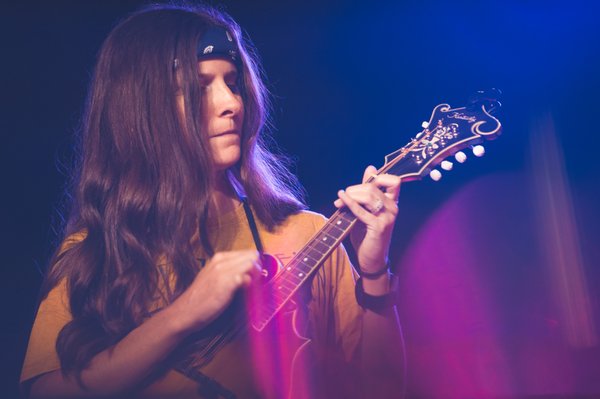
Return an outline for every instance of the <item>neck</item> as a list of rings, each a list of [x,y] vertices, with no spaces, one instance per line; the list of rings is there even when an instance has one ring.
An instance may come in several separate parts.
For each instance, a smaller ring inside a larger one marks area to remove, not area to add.
[[[220,215],[234,211],[236,209],[240,202],[227,176],[226,172],[220,172],[215,182],[215,188],[212,195],[211,206],[210,213],[216,217]]]

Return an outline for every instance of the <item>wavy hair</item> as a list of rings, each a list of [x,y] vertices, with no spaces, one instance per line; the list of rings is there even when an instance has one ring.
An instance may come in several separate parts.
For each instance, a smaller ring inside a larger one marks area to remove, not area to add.
[[[199,269],[190,239],[198,228],[206,253],[213,254],[207,238],[206,223],[213,184],[213,166],[208,138],[200,130],[200,106],[202,99],[197,67],[196,45],[209,25],[221,25],[236,37],[242,61],[240,83],[245,112],[241,142],[242,154],[239,161],[228,174],[234,185],[242,186],[259,220],[271,230],[291,214],[303,209],[302,192],[295,177],[288,171],[285,159],[269,150],[265,139],[269,102],[258,59],[248,40],[244,38],[238,25],[226,14],[208,6],[189,6],[155,5],[138,11],[117,25],[105,40],[99,53],[89,92],[80,132],[79,157],[72,185],[72,202],[64,237],[79,233],[84,237],[66,250],[58,250],[51,261],[42,292],[42,298],[61,281],[66,280],[72,319],[59,333],[57,348],[63,373],[76,375],[80,382],[80,373],[97,353],[115,344],[150,315],[160,284],[157,262],[163,258],[168,260],[176,282],[172,300],[189,286]],[[177,107],[175,92],[183,92],[185,108],[183,119]]]

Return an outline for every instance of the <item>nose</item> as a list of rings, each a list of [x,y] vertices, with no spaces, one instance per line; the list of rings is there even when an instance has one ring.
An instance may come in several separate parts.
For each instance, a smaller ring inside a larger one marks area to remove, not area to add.
[[[243,105],[242,100],[240,95],[235,92],[226,84],[223,82],[220,84],[214,100],[218,115],[224,117],[231,116],[231,117],[239,115],[243,109]]]

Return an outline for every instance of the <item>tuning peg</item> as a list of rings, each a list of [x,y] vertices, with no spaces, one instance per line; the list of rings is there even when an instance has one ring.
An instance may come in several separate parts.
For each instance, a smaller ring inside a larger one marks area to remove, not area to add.
[[[449,161],[445,160],[441,162],[441,165],[440,165],[443,170],[448,171],[452,170],[453,166],[453,163]]]
[[[485,148],[481,145],[477,145],[472,148],[473,154],[477,157],[482,157],[485,153]]]
[[[430,172],[429,176],[430,176],[432,180],[437,181],[439,181],[442,177],[442,176],[441,172],[436,169],[434,169]]]
[[[423,121],[421,125],[421,126],[423,129],[427,129],[429,126],[429,122],[425,121]]]
[[[455,154],[455,158],[459,163],[463,163],[466,161],[467,157],[465,153],[461,151],[460,151]]]

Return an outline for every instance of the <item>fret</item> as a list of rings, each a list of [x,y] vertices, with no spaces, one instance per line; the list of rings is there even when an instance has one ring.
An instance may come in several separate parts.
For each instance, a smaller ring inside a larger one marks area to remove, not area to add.
[[[316,262],[309,257],[306,256],[302,253],[300,253],[302,257],[301,258],[297,260],[293,266],[291,271],[288,272],[296,274],[301,273],[305,274],[310,273],[313,267]],[[313,262],[312,266],[309,262]],[[305,261],[303,260],[307,258],[309,258]]]
[[[292,290],[297,286],[297,282],[292,280],[294,276],[290,275],[286,274],[287,275],[280,275],[276,276],[273,280],[270,281],[270,284],[273,284],[274,288],[279,290],[281,289]],[[283,288],[278,288],[281,287]]]
[[[351,222],[351,220],[349,220],[343,215],[345,214],[340,214],[338,218],[336,218],[335,222],[331,222],[333,223],[338,227],[345,230],[350,226]]]
[[[303,277],[293,276],[294,280],[282,278],[281,281],[274,282],[276,287],[281,291],[287,295],[288,295],[292,294],[294,290],[298,288],[305,276],[304,274]]]
[[[338,238],[342,236],[345,232],[345,230],[333,224],[329,226],[328,231],[337,236]]]
[[[295,274],[288,274],[283,277],[286,283],[290,284],[295,287],[296,286],[297,286],[300,281],[301,283],[302,278],[300,277],[298,277],[298,275],[294,273]]]
[[[287,276],[283,276],[276,281],[273,281],[275,282],[277,287],[281,286],[283,290],[284,289],[289,290],[290,292],[297,286],[295,282],[291,281],[290,280],[288,276],[290,275],[285,275]]]
[[[254,306],[254,315],[260,317],[260,318],[267,317],[271,314],[276,312],[277,308],[276,302],[267,297],[263,296],[260,301],[260,306]]]
[[[272,299],[271,306],[274,309],[271,311],[275,312],[278,307],[287,301],[287,300],[291,295],[292,291],[290,291],[286,293],[282,292],[276,292],[277,296],[276,294]]]
[[[324,253],[323,253],[319,251],[315,248],[308,248],[307,251],[307,256],[313,259],[315,259],[315,261],[319,261],[322,257]]]
[[[314,266],[320,259],[321,257],[318,253],[315,257],[308,248],[307,250],[301,252],[301,263],[305,265],[308,265],[312,270],[312,266]]]
[[[340,213],[340,220],[341,220],[349,225],[356,220],[356,217],[348,211],[346,211]]]
[[[331,247],[319,241],[317,241],[310,247],[312,248],[319,252],[320,254],[324,254],[328,252],[329,251]]]
[[[324,243],[328,244],[330,246],[334,245],[336,240],[338,238],[329,234],[325,231],[321,231],[323,232],[319,235],[319,240],[320,240]]]
[[[316,258],[316,259],[312,256],[310,256],[310,250],[311,249],[307,248],[306,249],[299,253],[300,260],[299,265],[306,266],[307,266],[311,269],[319,259],[320,258]]]
[[[271,313],[275,312],[278,306],[277,305],[278,302],[274,300],[273,299],[275,298],[271,298],[272,300],[269,301],[269,300],[263,302],[263,314],[266,316]]]
[[[341,228],[334,223],[330,222],[329,222],[324,226],[323,230],[324,230],[331,233],[332,235],[336,235],[337,237],[341,236],[344,232],[344,229]]]

